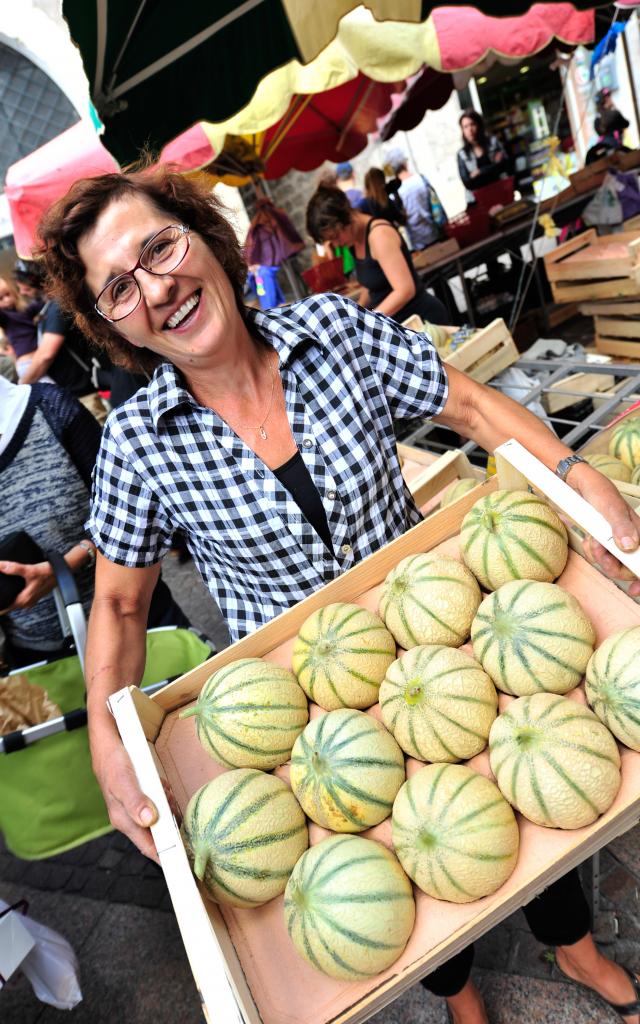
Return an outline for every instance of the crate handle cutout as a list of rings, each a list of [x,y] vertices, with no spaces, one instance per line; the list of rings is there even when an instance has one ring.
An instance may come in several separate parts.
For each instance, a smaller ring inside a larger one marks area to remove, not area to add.
[[[497,471],[501,485],[512,489],[522,487],[528,482],[548,498],[578,526],[598,541],[625,566],[640,578],[640,551],[626,552],[619,548],[613,539],[611,528],[605,517],[516,440],[512,439],[495,449]]]

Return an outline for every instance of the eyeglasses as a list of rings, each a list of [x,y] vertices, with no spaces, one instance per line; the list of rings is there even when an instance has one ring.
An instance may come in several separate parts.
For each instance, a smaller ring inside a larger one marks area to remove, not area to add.
[[[103,318],[112,323],[120,321],[132,313],[141,301],[142,293],[135,275],[136,270],[141,269],[151,274],[160,276],[172,273],[182,262],[189,248],[190,242],[189,228],[184,225],[171,225],[156,233],[144,247],[136,264],[129,272],[119,275],[107,284],[97,297],[94,308]]]

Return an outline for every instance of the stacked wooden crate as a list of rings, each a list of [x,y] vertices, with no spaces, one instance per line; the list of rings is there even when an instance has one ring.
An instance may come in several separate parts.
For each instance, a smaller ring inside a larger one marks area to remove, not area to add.
[[[480,383],[486,383],[518,360],[519,352],[506,324],[502,318],[496,318],[486,326],[475,331],[455,348],[451,345],[458,327],[446,327],[447,339],[442,343],[436,342],[442,361],[466,373]],[[402,323],[411,330],[422,331],[426,327],[418,315],[413,315]]]
[[[640,359],[640,226],[606,236],[598,236],[593,228],[561,245],[543,257],[554,300],[558,303],[579,303],[580,312],[594,317],[596,351],[619,358]]]

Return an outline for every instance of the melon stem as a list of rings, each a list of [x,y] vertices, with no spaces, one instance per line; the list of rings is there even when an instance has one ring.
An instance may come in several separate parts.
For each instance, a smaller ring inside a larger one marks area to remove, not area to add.
[[[195,852],[194,865],[194,873],[199,880],[203,880],[205,874],[208,858],[208,852],[205,850],[196,850]]]
[[[199,714],[201,710],[199,704],[196,704],[189,708],[183,710],[179,712],[179,718],[182,719],[197,715]]]

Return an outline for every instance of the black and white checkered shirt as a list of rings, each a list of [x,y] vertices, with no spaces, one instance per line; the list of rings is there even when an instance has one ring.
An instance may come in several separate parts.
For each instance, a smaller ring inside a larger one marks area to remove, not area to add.
[[[110,561],[133,568],[156,564],[169,549],[174,530],[182,530],[199,571],[226,618],[234,640],[276,616],[420,521],[421,517],[402,479],[395,446],[393,419],[439,414],[447,397],[447,377],[435,349],[426,337],[336,295],[320,295],[268,312],[249,311],[250,324],[277,352],[291,431],[325,507],[335,555],[330,553],[281,482],[212,410],[200,406],[186,389],[181,376],[170,363],[161,364],[150,383],[108,417],[94,475],[92,512],[86,527],[100,552]]]

